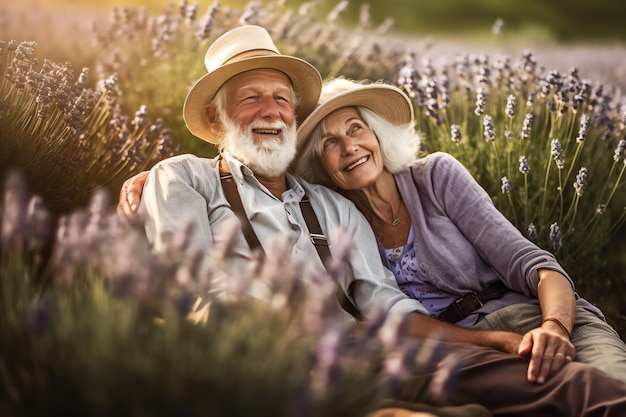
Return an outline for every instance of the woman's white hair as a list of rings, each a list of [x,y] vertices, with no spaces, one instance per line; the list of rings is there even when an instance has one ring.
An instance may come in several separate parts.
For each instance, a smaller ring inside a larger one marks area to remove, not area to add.
[[[381,116],[366,107],[356,106],[357,111],[367,125],[375,134],[379,143],[384,164],[386,170],[393,174],[397,173],[407,168],[415,159],[420,146],[421,139],[416,131],[413,123],[394,125]],[[322,148],[321,139],[326,133],[323,119],[311,132],[310,139],[301,150],[293,168],[295,174],[310,182],[322,184],[333,188],[337,188],[324,169],[321,162]]]

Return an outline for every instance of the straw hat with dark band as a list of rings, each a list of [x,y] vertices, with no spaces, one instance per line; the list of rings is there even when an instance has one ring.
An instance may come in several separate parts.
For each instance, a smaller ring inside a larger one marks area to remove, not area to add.
[[[184,120],[189,130],[196,136],[211,143],[216,143],[219,139],[209,128],[209,123],[207,119],[207,106],[221,86],[232,77],[249,70],[258,69],[274,69],[285,73],[289,78],[299,100],[299,104],[296,110],[296,121],[301,122],[314,109],[319,97],[322,81],[319,73],[310,63],[298,58],[281,55],[266,30],[258,26],[247,25],[232,30],[222,35],[211,45],[206,54],[204,62],[208,72],[193,85],[186,98],[183,109]]]
[[[354,107],[359,106],[368,108],[394,125],[400,125],[412,123],[415,118],[411,101],[403,91],[393,86],[381,83],[360,83],[341,78],[337,78],[327,83],[323,88],[318,106],[298,128],[298,152],[305,147],[313,130],[324,118],[334,111],[344,107]]]

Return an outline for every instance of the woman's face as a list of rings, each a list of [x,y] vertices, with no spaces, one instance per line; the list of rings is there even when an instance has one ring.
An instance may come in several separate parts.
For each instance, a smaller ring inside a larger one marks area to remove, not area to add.
[[[323,120],[325,133],[321,140],[321,157],[323,167],[335,185],[344,190],[353,190],[365,188],[373,184],[384,169],[384,164],[378,141],[373,131],[371,131],[354,107],[345,107],[332,112]]]

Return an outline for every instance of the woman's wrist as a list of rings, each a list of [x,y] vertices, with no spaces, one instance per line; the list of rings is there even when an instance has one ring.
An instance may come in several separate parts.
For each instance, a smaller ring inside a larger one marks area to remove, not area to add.
[[[571,330],[559,319],[555,317],[547,317],[542,320],[541,326],[544,327],[544,325],[548,324],[549,325],[551,329],[559,329],[560,334],[561,333],[569,339],[571,336]]]

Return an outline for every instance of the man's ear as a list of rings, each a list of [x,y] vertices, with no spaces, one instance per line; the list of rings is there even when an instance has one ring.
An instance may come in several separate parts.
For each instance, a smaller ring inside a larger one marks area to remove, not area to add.
[[[220,120],[219,116],[214,106],[209,106],[207,109],[207,120],[209,129],[217,135],[221,134],[223,131],[223,125]]]

